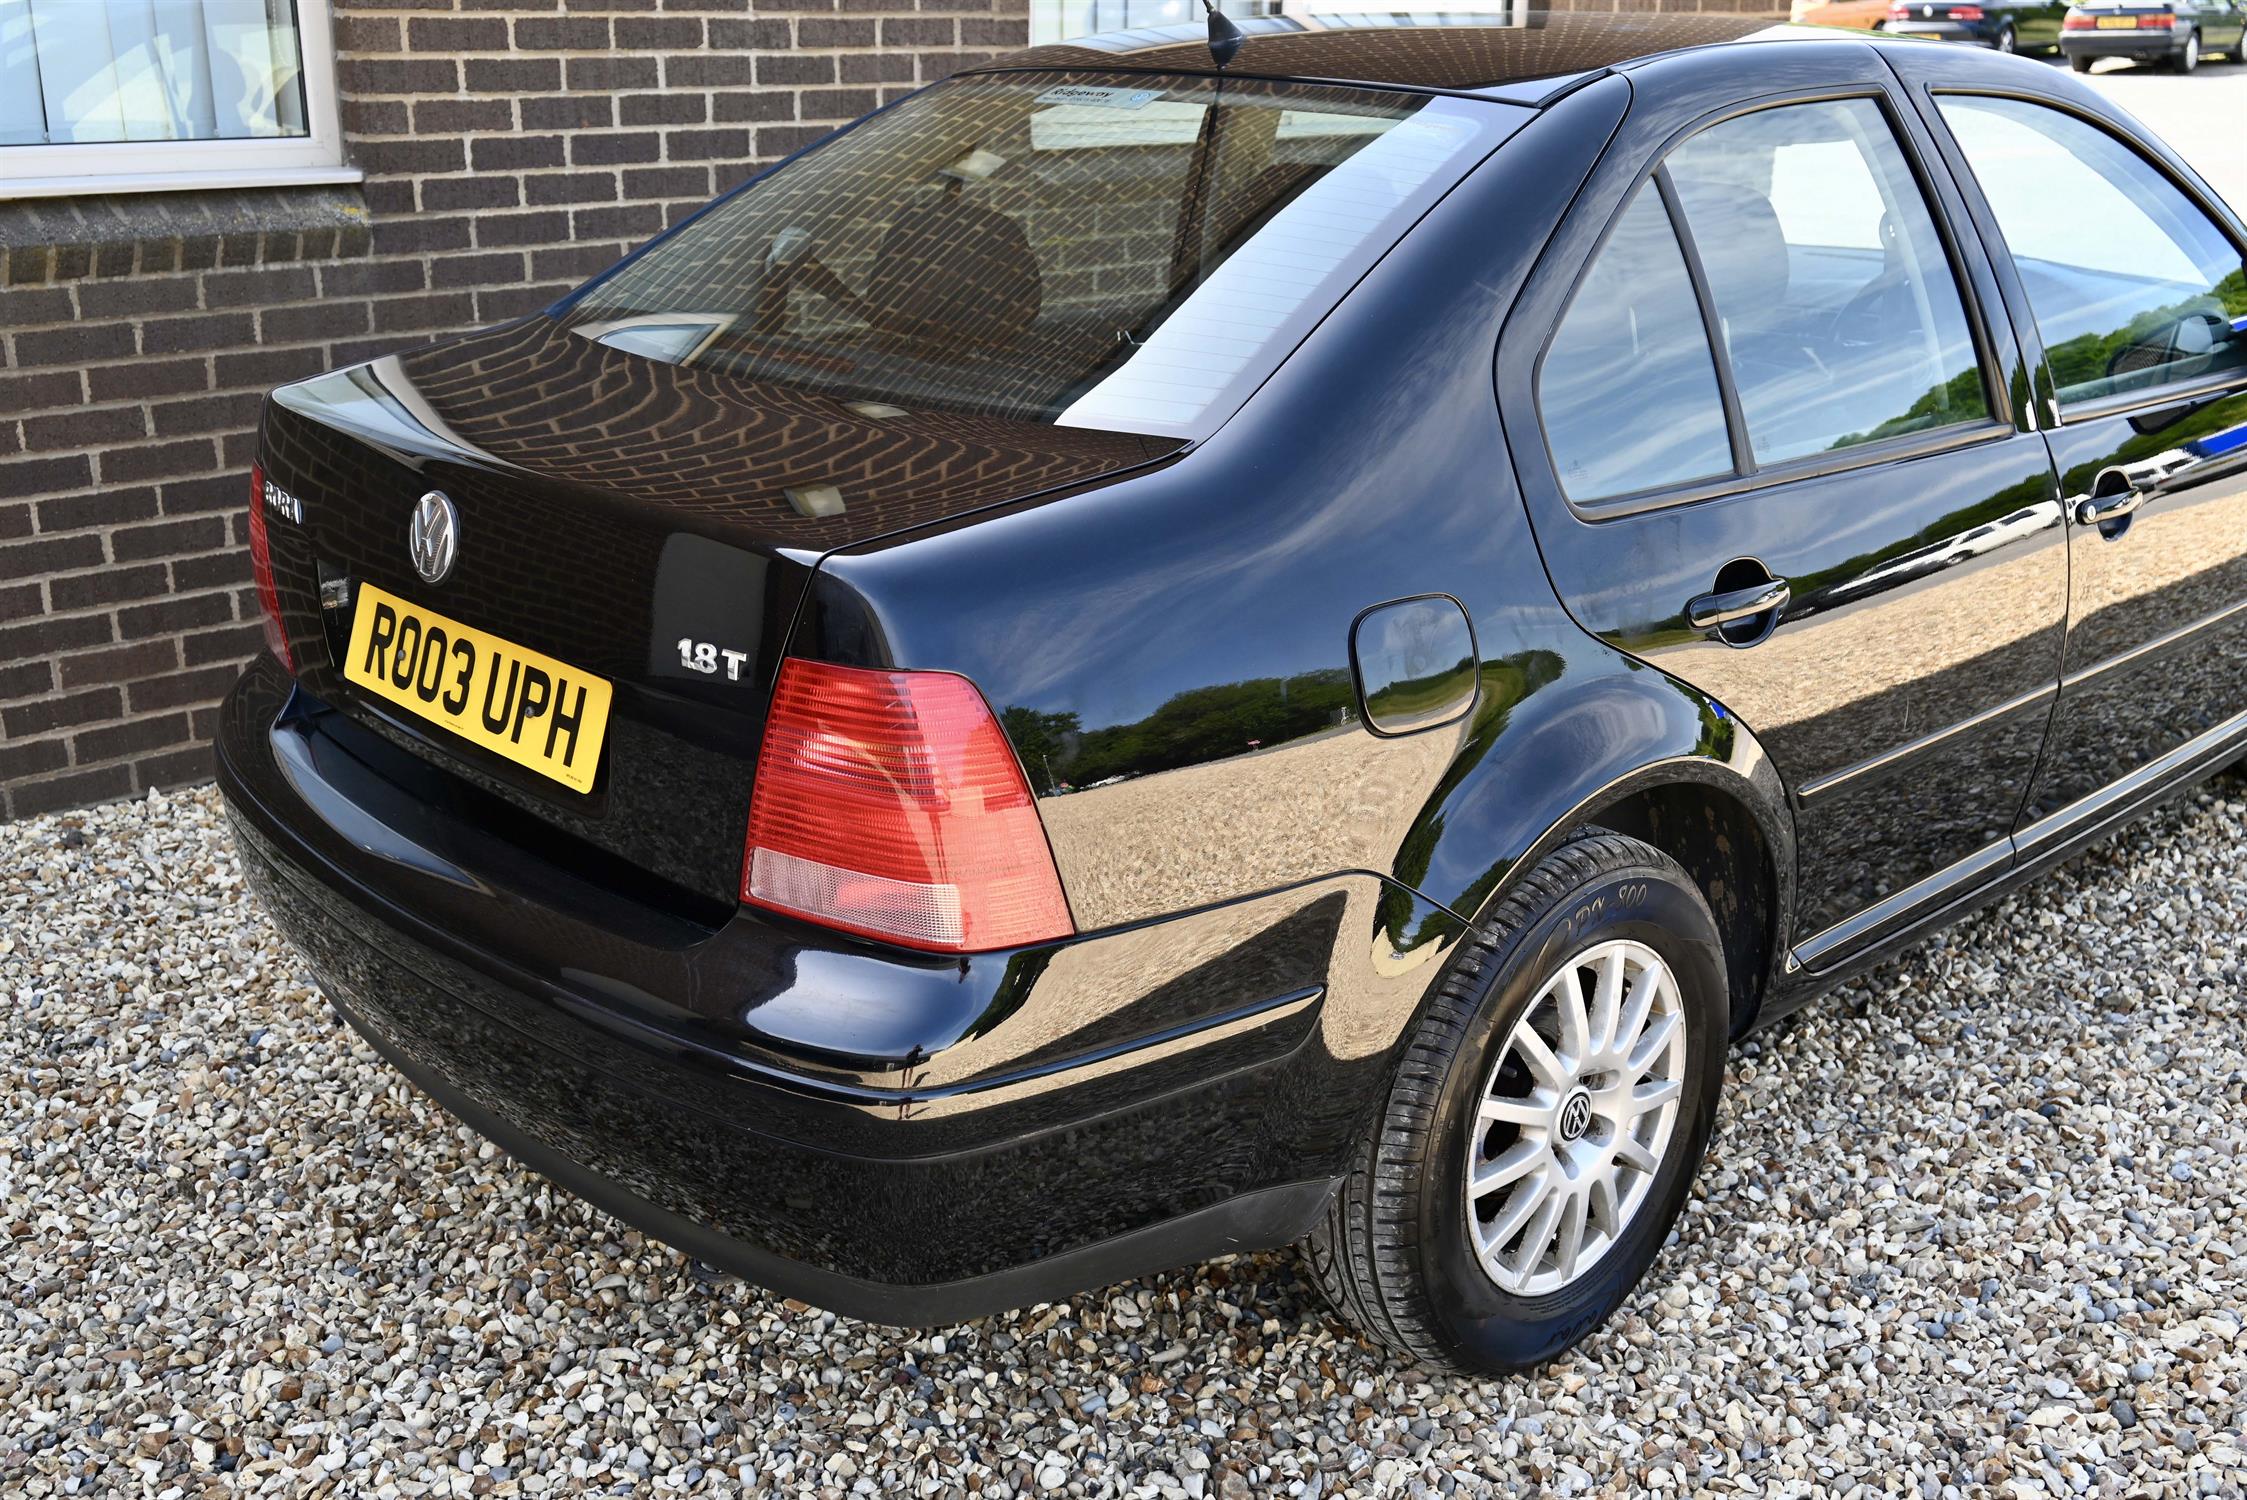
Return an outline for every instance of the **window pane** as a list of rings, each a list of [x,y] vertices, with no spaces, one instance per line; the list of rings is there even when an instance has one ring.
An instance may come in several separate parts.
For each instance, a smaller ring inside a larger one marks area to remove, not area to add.
[[[0,146],[183,140],[224,140],[299,137],[307,134],[295,0],[0,0]]]
[[[1539,405],[1552,455],[1566,495],[1580,502],[1732,473],[1733,464],[1713,359],[1684,260],[1659,195],[1650,184],[1639,188],[1577,292],[1554,337],[1539,376]]]
[[[2078,401],[2247,366],[2247,276],[2239,250],[2172,183],[2113,136],[2060,111],[2014,99],[1943,98],[1943,114],[1976,176],[2021,275],[2061,400]]]
[[[1524,115],[1455,99],[1315,85],[1098,74],[1004,74],[954,80],[872,119],[745,189],[596,286],[572,307],[574,331],[616,348],[849,398],[1125,432],[1191,435],[1208,412],[1259,379],[1428,204]],[[698,321],[708,336],[685,337],[678,328]]]
[[[1707,129],[1676,150],[1667,163],[1710,284],[1755,458],[1764,464],[1987,417],[1988,407],[1964,306],[1929,210],[1877,104],[1854,99],[1783,107],[1744,116]]]

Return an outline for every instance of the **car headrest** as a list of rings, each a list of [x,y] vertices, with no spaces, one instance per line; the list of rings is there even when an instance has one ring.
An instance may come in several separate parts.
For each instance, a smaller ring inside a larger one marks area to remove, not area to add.
[[[1776,314],[1787,295],[1791,274],[1788,247],[1781,223],[1767,196],[1751,186],[1722,180],[1679,175],[1673,178],[1718,309],[1730,320],[1748,319],[1760,323],[1766,314]]]
[[[1006,215],[968,202],[954,189],[897,219],[884,234],[865,297],[874,328],[890,336],[977,354],[1000,353],[1009,347],[1037,320],[1042,304],[1042,286],[1037,262],[1022,226]]]

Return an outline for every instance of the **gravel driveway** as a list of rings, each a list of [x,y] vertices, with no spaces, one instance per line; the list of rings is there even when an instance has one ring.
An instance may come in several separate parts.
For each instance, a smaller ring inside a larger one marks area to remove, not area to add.
[[[1390,1365],[1333,1330],[1289,1256],[1249,1257],[927,1337],[844,1323],[716,1276],[541,1185],[426,1105],[334,1021],[245,895],[210,792],[0,827],[0,992],[8,997],[0,1161],[6,1311],[0,1335],[0,1492],[370,1494],[712,1493],[1317,1495],[1512,1490],[1965,1495],[2243,1493],[2247,1378],[2247,1232],[2234,1203],[2247,1171],[2247,783],[2227,779],[1879,973],[1735,1059],[1710,1171],[1651,1282],[1583,1353],[1536,1378],[1470,1384]]]

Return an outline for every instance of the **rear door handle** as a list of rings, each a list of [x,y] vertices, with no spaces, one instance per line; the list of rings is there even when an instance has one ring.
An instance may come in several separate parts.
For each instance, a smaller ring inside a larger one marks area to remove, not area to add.
[[[1694,628],[1704,630],[1783,608],[1791,600],[1791,590],[1787,580],[1774,578],[1742,589],[1706,594],[1692,599],[1687,606],[1688,619]]]
[[[2143,491],[2133,488],[2118,493],[2080,498],[2075,505],[2075,519],[2079,525],[2090,526],[2109,524],[2127,517],[2143,504],[2146,497]]]

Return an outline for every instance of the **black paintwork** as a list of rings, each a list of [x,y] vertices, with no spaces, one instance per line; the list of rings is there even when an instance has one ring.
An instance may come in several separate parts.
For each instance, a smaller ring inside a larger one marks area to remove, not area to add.
[[[1927,91],[1962,87],[2053,98],[2139,143],[2246,243],[2247,235],[2168,152],[2052,70],[1970,52],[1842,40],[1665,51],[1681,34],[1576,18],[1554,33],[1353,32],[1250,35],[1237,64],[1412,86],[1527,90],[1540,111],[1431,209],[1238,411],[1191,444],[1017,423],[873,422],[830,401],[635,359],[529,319],[282,395],[266,413],[263,462],[308,514],[271,532],[297,679],[256,666],[222,714],[218,767],[252,878],[348,1017],[421,1083],[560,1180],[709,1258],[838,1309],[899,1320],[958,1316],[1197,1256],[1285,1241],[1310,1222],[1381,1096],[1398,1042],[1461,935],[1526,863],[1588,821],[1654,839],[1703,881],[1725,929],[1738,1022],[1772,1018],[2237,752],[2247,697],[2233,625],[2247,622],[2247,452],[2203,440],[2247,420],[2247,393],[2052,423],[2050,379],[2015,275]],[[1563,500],[1535,425],[1535,357],[1623,196],[1672,141],[1749,103],[1848,94],[1875,98],[1904,135],[1970,300],[1994,417],[1984,424],[1602,514]],[[999,712],[1034,788],[1081,936],[1034,950],[936,959],[737,906],[733,896],[763,703],[782,656],[965,673]],[[366,580],[615,679],[619,699],[600,783],[580,799],[375,707],[341,681],[321,578]],[[1406,600],[1465,612],[1470,649],[1400,686],[1435,727],[1377,734],[1394,673],[1351,649],[1367,610]],[[1684,617],[1744,557],[1794,584],[1777,624],[1741,649]],[[2119,537],[2066,518],[2102,470],[2171,450],[2192,454]],[[430,484],[459,502],[465,541],[457,575],[432,590],[407,565],[405,514]],[[740,644],[738,682],[677,669],[679,636]],[[792,506],[789,489],[833,480],[842,453],[859,497],[839,519]],[[1207,68],[1187,44],[1028,62]]]

